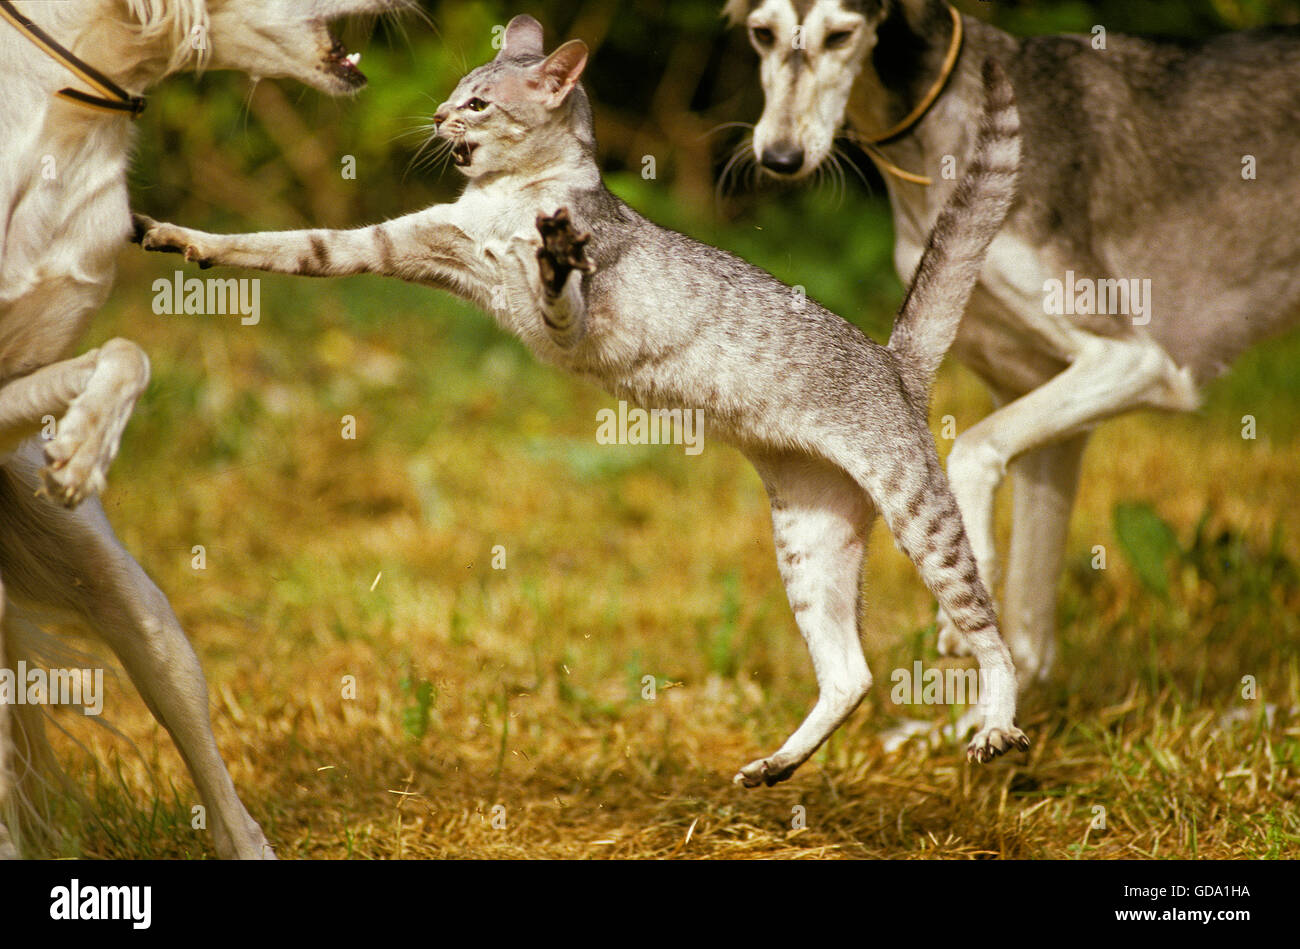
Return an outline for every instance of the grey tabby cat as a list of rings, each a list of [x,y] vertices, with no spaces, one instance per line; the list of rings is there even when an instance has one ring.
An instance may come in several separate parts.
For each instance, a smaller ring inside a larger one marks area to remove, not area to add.
[[[856,708],[873,682],[858,641],[861,568],[870,526],[878,510],[936,598],[968,637],[980,665],[982,726],[969,745],[968,757],[981,763],[1030,741],[1015,725],[1016,676],[926,423],[932,375],[951,342],[988,247],[1014,200],[1020,155],[1019,122],[1011,86],[992,62],[985,70],[986,101],[973,162],[935,229],[887,348],[743,260],[649,222],[604,189],[597,165],[590,104],[579,82],[589,54],[582,41],[570,41],[545,58],[541,25],[528,16],[510,22],[499,57],[465,77],[434,120],[469,182],[459,201],[358,230],[213,235],[137,218],[137,237],[146,249],[183,253],[190,261],[313,276],[378,273],[451,291],[487,310],[541,359],[590,378],[618,396],[646,406],[702,410],[710,434],[736,444],[755,465],[770,495],[779,567],[795,617],[811,653],[820,693],[812,712],[778,752],[744,766],[734,780],[749,787],[786,780]]]

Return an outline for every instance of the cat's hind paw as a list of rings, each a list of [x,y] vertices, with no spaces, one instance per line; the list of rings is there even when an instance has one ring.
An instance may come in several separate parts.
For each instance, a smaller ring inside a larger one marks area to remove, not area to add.
[[[1029,751],[1030,739],[1018,728],[1010,726],[1005,728],[990,727],[983,729],[975,735],[968,747],[967,754],[968,760],[973,763],[985,763],[1015,748],[1023,752]]]

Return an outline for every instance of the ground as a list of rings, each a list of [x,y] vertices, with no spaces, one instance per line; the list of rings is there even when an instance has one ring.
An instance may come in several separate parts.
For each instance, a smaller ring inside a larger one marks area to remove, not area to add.
[[[679,446],[598,446],[596,413],[614,400],[536,363],[514,342],[446,295],[368,277],[326,283],[265,276],[256,327],[232,317],[154,315],[150,284],[183,264],[124,253],[125,273],[92,341],[125,334],[148,350],[155,371],[111,474],[105,503],[119,534],[171,598],[207,670],[216,735],[243,799],[283,858],[548,857],[1272,857],[1300,855],[1300,520],[1295,369],[1300,335],[1259,349],[1217,386],[1198,416],[1132,415],[1102,428],[1089,450],[1061,588],[1061,646],[1054,676],[1026,696],[1019,719],[1034,747],[984,766],[966,764],[963,742],[885,750],[880,736],[908,717],[944,722],[961,710],[890,702],[892,670],[966,663],[936,658],[931,597],[878,525],[864,578],[864,646],[877,683],[859,711],[786,785],[749,791],[730,783],[738,765],[777,748],[815,701],[815,679],[778,579],[763,488],[741,455],[717,443],[692,457]],[[122,737],[62,709],[54,746],[86,806],[61,805],[56,853],[101,857],[212,857],[208,836],[190,828],[195,791],[170,741],[125,681],[110,682],[104,717]],[[984,391],[964,369],[944,366],[931,415],[942,452],[945,415],[961,431],[988,410]],[[1116,506],[1135,529],[1116,535]]]

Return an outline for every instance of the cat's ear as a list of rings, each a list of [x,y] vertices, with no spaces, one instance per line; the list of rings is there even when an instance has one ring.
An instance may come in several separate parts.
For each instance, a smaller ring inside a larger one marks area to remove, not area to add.
[[[513,59],[529,56],[544,56],[544,33],[542,25],[533,17],[526,15],[520,15],[513,18],[506,27],[501,49],[496,59]]]
[[[546,97],[548,106],[553,108],[562,103],[578,82],[588,62],[589,52],[587,45],[583,41],[574,39],[564,44],[553,52],[546,60],[535,67],[538,87]]]

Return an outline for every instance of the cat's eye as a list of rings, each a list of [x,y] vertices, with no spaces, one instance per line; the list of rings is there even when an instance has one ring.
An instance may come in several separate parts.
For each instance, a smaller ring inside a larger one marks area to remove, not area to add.
[[[751,31],[754,41],[760,46],[765,48],[773,45],[775,41],[775,34],[770,28],[764,27],[754,27]]]
[[[471,99],[465,104],[464,108],[470,111],[478,113],[485,111],[491,104],[485,100],[477,97]]]
[[[824,48],[829,50],[836,49],[846,46],[853,36],[853,30],[840,30],[829,33],[824,42]]]

